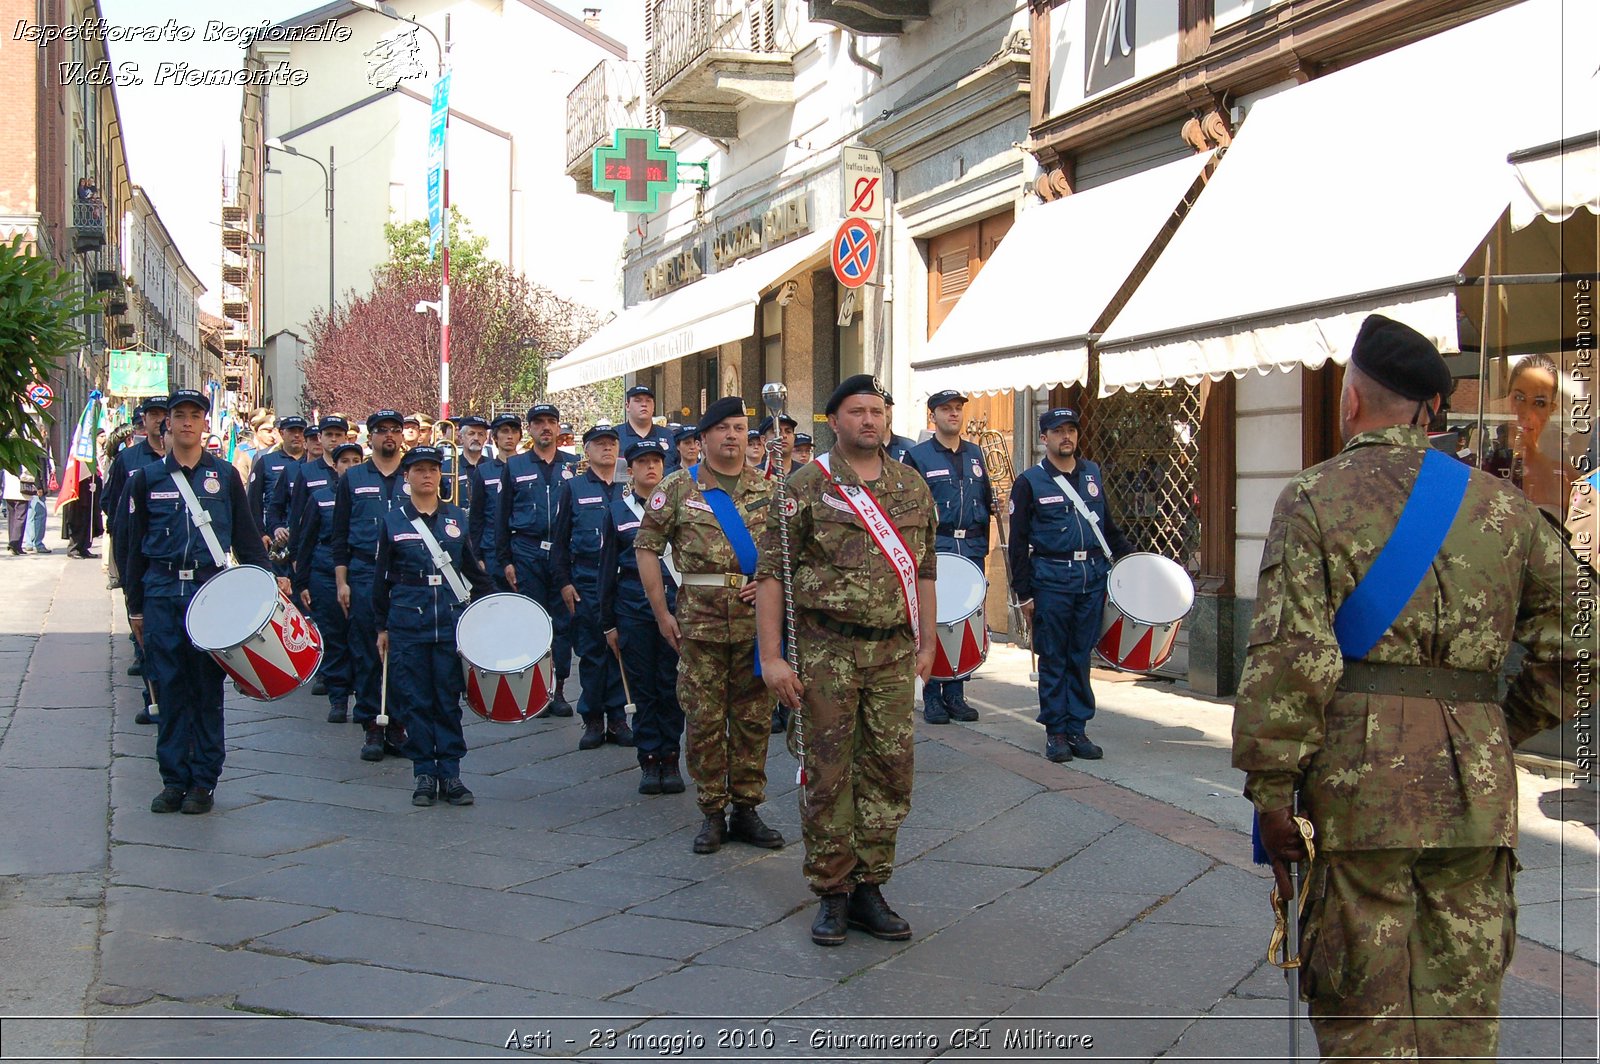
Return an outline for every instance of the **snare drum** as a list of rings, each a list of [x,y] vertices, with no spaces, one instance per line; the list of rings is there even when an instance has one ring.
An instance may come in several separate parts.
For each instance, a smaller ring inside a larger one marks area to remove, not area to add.
[[[481,598],[467,607],[456,625],[456,641],[465,676],[467,704],[477,715],[491,722],[512,724],[539,717],[551,706],[553,688],[553,624],[543,606],[520,594],[498,593]]]
[[[1152,672],[1162,667],[1171,656],[1181,624],[1193,607],[1195,589],[1191,578],[1181,565],[1166,557],[1151,553],[1134,553],[1116,562],[1108,576],[1106,601],[1103,610],[1101,634],[1095,652],[1111,666],[1125,671]]]
[[[313,622],[280,591],[275,576],[265,568],[242,564],[219,572],[200,587],[187,608],[185,626],[193,646],[208,653],[248,697],[266,702],[283,698],[311,680],[323,658],[323,639]]]
[[[984,663],[989,647],[989,637],[986,622],[987,581],[978,563],[953,553],[939,552],[937,556],[936,599],[936,622],[937,644],[931,680],[943,682],[966,679]]]

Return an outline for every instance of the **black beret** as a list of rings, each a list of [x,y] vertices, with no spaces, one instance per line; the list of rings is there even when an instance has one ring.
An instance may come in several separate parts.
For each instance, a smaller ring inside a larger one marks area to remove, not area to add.
[[[665,461],[666,447],[660,440],[652,438],[637,439],[627,447],[624,456],[626,462],[630,464],[637,458],[653,455]]]
[[[892,402],[887,392],[875,376],[868,374],[857,374],[846,379],[837,387],[830,397],[825,408],[825,414],[830,416],[836,413],[839,407],[846,398],[860,394],[870,394],[877,395],[885,400],[886,404]]]
[[[737,396],[726,396],[711,403],[697,424],[697,432],[702,433],[730,418],[747,416],[743,400]]]
[[[601,422],[591,427],[583,433],[582,442],[586,444],[597,438],[608,437],[612,439],[620,439],[619,431],[613,424]]]
[[[335,447],[329,455],[335,463],[347,452],[353,451],[358,458],[362,457],[363,451],[361,445],[354,442],[346,442]]]
[[[934,410],[939,406],[954,401],[967,402],[967,396],[957,390],[943,390],[930,395],[927,401],[927,407],[930,412]]]
[[[765,434],[772,429],[774,420],[772,416],[768,416],[758,425],[758,433]],[[794,427],[798,427],[798,420],[787,414],[778,415],[780,421]]]
[[[419,462],[431,462],[443,466],[443,451],[439,448],[431,446],[417,446],[408,451],[403,458],[401,464],[402,469],[408,469]]]
[[[1367,316],[1360,329],[1351,352],[1351,364],[1375,382],[1407,399],[1421,402],[1440,394],[1448,399],[1454,386],[1448,366],[1434,345],[1424,336],[1410,327],[1377,314]]]

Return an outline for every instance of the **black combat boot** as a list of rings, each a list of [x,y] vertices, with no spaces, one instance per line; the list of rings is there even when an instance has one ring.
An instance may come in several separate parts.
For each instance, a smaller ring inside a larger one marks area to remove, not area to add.
[[[578,743],[578,749],[581,751],[597,749],[605,743],[605,730],[603,722],[603,714],[596,712],[583,714],[585,730]]]
[[[603,738],[607,742],[630,748],[635,746],[635,737],[625,714],[610,722]]]
[[[811,936],[814,943],[824,946],[835,946],[844,944],[847,934],[847,914],[850,896],[844,893],[821,895],[819,909],[811,929]]]
[[[403,756],[405,744],[407,740],[407,728],[402,724],[395,723],[391,718],[391,722],[387,727],[383,735],[382,741],[384,753],[391,756]]]
[[[662,767],[657,758],[648,755],[641,760],[641,778],[638,788],[638,793],[646,795],[657,795],[662,793]]]
[[[572,717],[574,712],[573,708],[564,695],[565,679],[559,679],[556,684],[556,689],[552,696],[551,703],[546,715],[553,717]]]
[[[943,698],[946,713],[950,720],[966,723],[976,722],[979,718],[977,711],[968,704],[963,694],[952,698],[947,695]]]
[[[360,752],[360,758],[365,761],[376,762],[381,761],[384,756],[384,729],[374,723],[370,723],[366,726],[364,742]]]
[[[848,925],[864,930],[878,939],[897,941],[909,939],[912,933],[910,925],[890,908],[884,899],[878,884],[858,883],[850,897],[848,908]]]
[[[777,849],[785,845],[781,834],[764,823],[753,807],[736,805],[729,819],[728,836],[732,839],[762,848]]]
[[[438,782],[435,776],[429,775],[417,775],[415,779],[415,788],[411,799],[413,806],[424,807],[430,807],[434,805],[438,794]]]
[[[661,780],[661,794],[674,794],[683,793],[686,787],[678,765],[678,755],[674,754],[662,756],[657,759]]]
[[[449,804],[455,806],[466,806],[473,805],[475,801],[475,796],[462,782],[458,776],[439,780],[439,788],[440,796]]]
[[[693,841],[693,852],[697,854],[708,854],[716,852],[720,849],[726,834],[726,825],[723,814],[719,811],[715,813],[706,815],[701,829]]]

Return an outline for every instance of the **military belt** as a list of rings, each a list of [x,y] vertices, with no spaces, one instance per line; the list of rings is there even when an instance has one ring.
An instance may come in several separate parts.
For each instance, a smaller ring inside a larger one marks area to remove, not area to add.
[[[1366,694],[1426,698],[1452,702],[1495,703],[1500,702],[1499,673],[1426,666],[1414,666],[1345,660],[1344,671],[1337,688],[1340,692]]]
[[[840,621],[828,615],[812,611],[807,611],[808,618],[821,628],[852,638],[870,641],[880,641],[900,635],[909,635],[910,630],[908,624],[884,628],[877,628]]]
[[[741,573],[686,573],[682,575],[682,586],[722,587],[739,589],[749,582],[751,578]]]
[[[962,540],[969,538],[980,538],[987,534],[987,527],[957,528],[953,526],[941,526],[936,529],[936,535]]]
[[[386,580],[392,584],[403,586],[426,587],[436,587],[443,585],[443,577],[437,573],[427,574],[405,573],[395,573],[391,572],[386,574]]]
[[[147,563],[147,568],[164,574],[183,582],[198,582],[202,583],[221,570],[209,564],[197,565],[186,568],[182,568],[165,563],[152,561]]]

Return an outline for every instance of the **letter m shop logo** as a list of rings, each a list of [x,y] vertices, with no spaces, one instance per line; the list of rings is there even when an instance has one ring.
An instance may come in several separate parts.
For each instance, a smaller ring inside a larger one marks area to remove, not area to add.
[[[1090,0],[1080,8],[1085,12],[1085,98],[1090,97],[1132,78],[1135,72],[1136,10],[1138,0]]]

